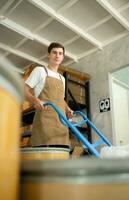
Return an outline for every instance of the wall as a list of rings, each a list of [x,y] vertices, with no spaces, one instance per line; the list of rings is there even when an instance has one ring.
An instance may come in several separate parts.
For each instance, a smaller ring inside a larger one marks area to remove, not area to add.
[[[112,128],[111,115],[111,111],[106,112],[102,113],[99,112],[99,100],[104,99],[102,98],[110,97],[108,73],[119,68],[129,65],[129,36],[128,36],[105,47],[104,48],[103,50],[99,50],[93,54],[90,55],[85,58],[84,58],[77,63],[72,65],[72,68],[88,73],[91,75],[90,88],[91,108],[91,118],[93,122],[106,137],[112,142]]]

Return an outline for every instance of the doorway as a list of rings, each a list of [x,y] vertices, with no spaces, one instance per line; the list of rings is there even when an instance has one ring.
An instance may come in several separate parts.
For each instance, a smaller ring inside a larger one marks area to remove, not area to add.
[[[116,145],[125,145],[129,144],[129,66],[124,68],[123,68],[114,72],[109,74],[110,86],[110,94],[111,100],[112,116],[113,140],[113,144]]]

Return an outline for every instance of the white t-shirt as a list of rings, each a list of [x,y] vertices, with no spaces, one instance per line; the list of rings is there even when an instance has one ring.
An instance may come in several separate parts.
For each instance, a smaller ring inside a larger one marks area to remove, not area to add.
[[[34,94],[37,98],[39,96],[44,87],[46,78],[47,76],[46,72],[44,68],[45,67],[40,66],[38,67],[37,67],[33,70],[28,78],[28,79],[24,82],[32,88],[34,89]],[[47,69],[48,75],[49,77],[53,77],[59,79],[61,79],[63,81],[64,89],[65,92],[65,80],[63,76],[57,72],[55,72],[51,70],[46,67]],[[61,78],[60,77],[61,75]]]

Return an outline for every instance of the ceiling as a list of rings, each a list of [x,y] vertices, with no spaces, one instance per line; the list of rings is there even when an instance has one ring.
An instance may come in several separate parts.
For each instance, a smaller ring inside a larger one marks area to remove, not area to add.
[[[20,72],[24,71],[31,63],[37,63],[43,65],[47,65],[47,54],[46,54],[48,45],[52,42],[60,42],[66,47],[66,55],[62,66],[69,66],[73,63],[78,62],[83,58],[92,53],[99,50],[103,50],[105,46],[121,38],[129,35],[129,0],[0,0],[0,56],[6,57],[13,62]]]

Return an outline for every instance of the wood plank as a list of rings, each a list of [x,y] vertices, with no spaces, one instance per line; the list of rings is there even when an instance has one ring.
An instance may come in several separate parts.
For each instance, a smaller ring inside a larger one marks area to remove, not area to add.
[[[61,66],[60,68],[59,66],[59,72],[61,73],[68,72],[68,74],[72,77],[74,77],[80,80],[85,81],[90,80],[91,76],[87,73],[81,72],[71,68]]]

